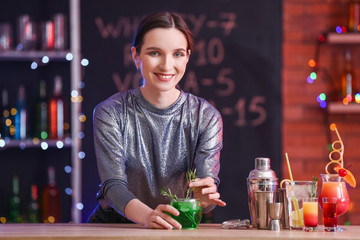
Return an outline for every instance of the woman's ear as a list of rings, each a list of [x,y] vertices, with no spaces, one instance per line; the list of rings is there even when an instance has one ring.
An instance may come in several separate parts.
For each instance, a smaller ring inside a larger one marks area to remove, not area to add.
[[[187,62],[188,62],[191,54],[191,50],[189,50],[191,49],[187,50]]]
[[[132,56],[133,60],[137,69],[139,69],[140,65],[139,55],[138,57],[138,55],[135,47],[133,47],[131,48]]]

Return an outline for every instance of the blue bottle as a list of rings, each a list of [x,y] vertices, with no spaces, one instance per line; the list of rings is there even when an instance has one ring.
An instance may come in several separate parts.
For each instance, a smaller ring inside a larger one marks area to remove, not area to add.
[[[23,85],[19,85],[18,99],[15,108],[16,109],[15,120],[15,139],[18,140],[25,140],[27,136],[28,114],[25,98],[25,89]]]

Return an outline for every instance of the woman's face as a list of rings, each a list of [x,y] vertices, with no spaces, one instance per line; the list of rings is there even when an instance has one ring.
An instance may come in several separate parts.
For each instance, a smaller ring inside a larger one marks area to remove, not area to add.
[[[133,46],[132,53],[136,66],[140,68],[141,73],[144,79],[144,88],[153,91],[168,91],[175,90],[176,86],[183,76],[185,72],[187,63],[189,59],[189,54],[187,50],[187,41],[182,32],[174,28],[167,29],[161,28],[156,28],[149,31],[144,37],[143,45],[140,54],[136,54],[136,50]]]

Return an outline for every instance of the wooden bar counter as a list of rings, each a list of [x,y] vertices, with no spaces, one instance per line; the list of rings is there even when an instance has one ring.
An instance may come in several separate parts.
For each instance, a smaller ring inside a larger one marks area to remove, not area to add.
[[[70,224],[0,224],[0,239],[13,240],[17,239],[32,240],[41,240],[45,239],[58,240],[69,240],[73,239],[78,240],[100,239],[111,240],[154,240],[158,239],[183,240],[224,240],[247,239],[255,240],[274,239],[287,239],[291,240],[310,239],[324,239],[328,240],[337,239],[356,239],[360,240],[360,226],[344,226],[345,231],[341,232],[326,232],[322,231],[314,232],[295,231],[285,230],[277,232],[268,230],[246,229],[242,229],[232,230],[222,229],[220,224],[202,224],[195,230],[164,230],[146,229],[134,224]],[[322,229],[321,225],[318,229]]]

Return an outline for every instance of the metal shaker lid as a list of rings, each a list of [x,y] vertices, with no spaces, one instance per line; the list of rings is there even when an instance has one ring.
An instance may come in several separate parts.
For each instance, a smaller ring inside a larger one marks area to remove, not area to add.
[[[249,175],[248,179],[276,179],[276,175],[274,171],[270,169],[270,158],[259,157],[255,159],[255,169],[250,172]]]

